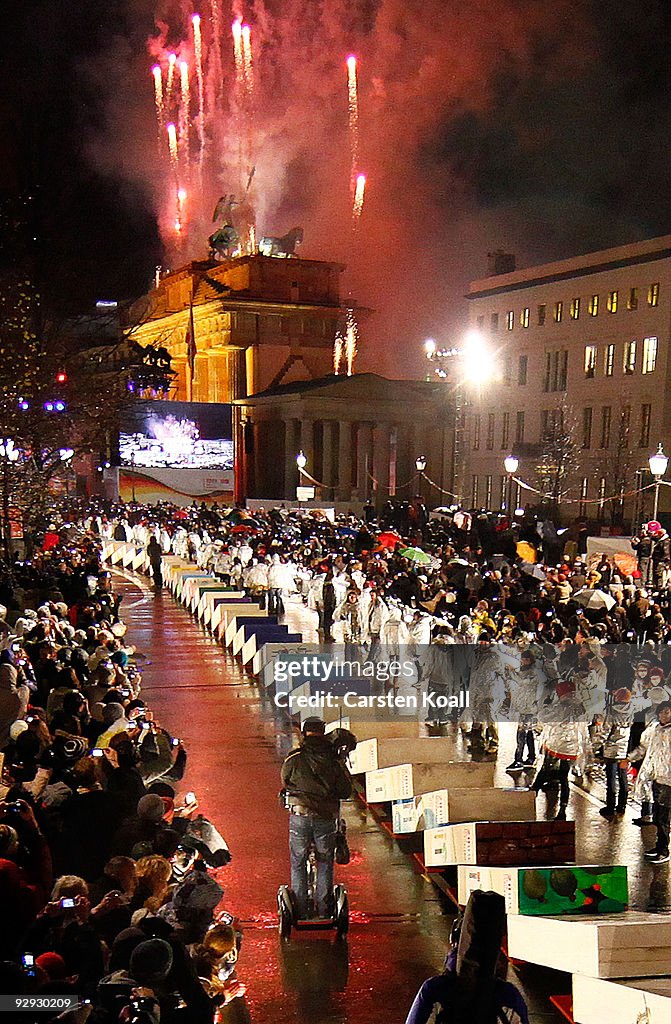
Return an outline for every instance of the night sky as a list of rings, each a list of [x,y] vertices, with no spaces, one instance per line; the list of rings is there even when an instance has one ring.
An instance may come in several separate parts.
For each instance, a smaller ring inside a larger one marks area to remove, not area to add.
[[[360,302],[379,311],[363,330],[360,366],[402,375],[422,371],[421,358],[409,359],[425,336],[453,339],[466,312],[460,298],[470,279],[486,274],[486,251],[499,247],[517,253],[519,266],[671,232],[671,59],[671,5],[663,0],[642,3],[551,0],[480,0],[476,2],[373,0],[325,0],[323,15],[311,0],[258,1],[243,11],[264,45],[263,88],[259,92],[259,124],[265,132],[267,152],[277,151],[272,194],[263,207],[269,233],[281,233],[297,222],[306,225],[305,256],[343,259],[350,267],[347,283]],[[6,0],[0,96],[0,189],[30,193],[45,291],[69,309],[85,307],[97,298],[133,296],[147,288],[157,263],[167,263],[157,225],[160,204],[151,157],[154,126],[147,38],[156,33],[154,13],[177,27],[189,5],[181,0]],[[337,222],[346,193],[340,178],[348,160],[333,125],[346,123],[346,105],[340,109],[342,59],[352,48],[360,57],[361,150],[370,185],[356,246]]]

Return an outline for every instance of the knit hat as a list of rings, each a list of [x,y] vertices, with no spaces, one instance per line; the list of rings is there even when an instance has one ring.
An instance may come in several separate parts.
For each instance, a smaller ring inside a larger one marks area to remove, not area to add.
[[[142,986],[154,987],[152,986],[165,980],[171,969],[173,961],[172,949],[168,943],[162,939],[153,938],[140,943],[133,951],[130,958],[130,975]]]
[[[9,734],[11,742],[15,742],[22,733],[28,729],[28,723],[24,720],[16,720],[10,727]]]
[[[155,794],[146,794],[138,800],[137,809],[137,813],[139,817],[147,821],[158,822],[162,819],[165,811],[165,807],[162,798]]]
[[[67,978],[67,967],[65,961],[62,956],[54,952],[46,952],[36,957],[36,964],[47,976],[50,982],[63,981]]]

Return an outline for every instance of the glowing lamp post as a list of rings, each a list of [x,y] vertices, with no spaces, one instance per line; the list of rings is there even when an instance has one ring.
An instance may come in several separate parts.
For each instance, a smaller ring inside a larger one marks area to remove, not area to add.
[[[649,465],[650,471],[655,481],[653,521],[657,519],[658,512],[660,479],[665,475],[668,465],[669,458],[664,453],[662,445],[660,441],[657,452],[649,457]]]
[[[504,459],[504,467],[508,478],[506,511],[510,516],[512,508],[512,497],[513,477],[517,472],[519,465],[519,461],[517,457],[511,454]]]
[[[307,458],[304,452],[301,449],[296,456],[296,462],[298,473],[297,498],[300,507],[301,501],[300,497],[301,491],[302,479],[307,463]]]

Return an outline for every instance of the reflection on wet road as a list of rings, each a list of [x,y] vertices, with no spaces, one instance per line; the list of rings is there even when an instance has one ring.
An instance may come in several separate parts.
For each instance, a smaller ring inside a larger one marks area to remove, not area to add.
[[[255,1024],[402,1024],[420,982],[442,968],[451,918],[445,899],[358,802],[349,802],[344,808],[353,863],[336,871],[350,892],[351,926],[347,943],[338,943],[331,933],[302,933],[283,945],[276,928],[276,893],[289,874],[286,813],[278,804],[279,766],[291,739],[241,668],[169,596],[140,598],[137,584],[120,579],[130,640],[151,660],[144,672],[144,692],[159,719],[184,742],[190,757],[183,789],[193,789],[198,795],[201,811],[218,825],[234,853],[232,863],[217,874],[226,890],[225,905],[246,923],[239,975],[248,987],[248,1007]],[[579,863],[629,864],[631,903],[640,910],[669,908],[669,866],[654,868],[642,861],[640,830],[630,823],[637,810],[610,824],[599,817],[597,796],[573,791],[568,813],[577,823]],[[569,990],[567,976],[524,966],[517,976],[528,997],[534,1022],[559,1020],[546,999],[549,993]],[[512,735],[504,734],[499,766],[511,760]],[[497,768],[497,785],[511,786],[510,777]],[[246,1019],[238,1007],[229,1017],[231,1023]],[[545,816],[545,799],[540,797],[539,814]]]

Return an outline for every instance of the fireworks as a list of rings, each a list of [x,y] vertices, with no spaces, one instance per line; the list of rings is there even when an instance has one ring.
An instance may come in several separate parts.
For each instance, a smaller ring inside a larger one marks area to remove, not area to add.
[[[184,217],[185,205],[187,197],[187,193],[184,188],[178,187],[176,194],[176,213],[174,226],[177,234],[181,234],[184,226]]]
[[[162,73],[160,65],[154,65],[152,69],[152,74],[154,82],[154,86],[155,104],[157,121],[159,140],[159,145],[160,143],[163,129],[164,115],[163,86]]]
[[[188,162],[190,111],[190,92],[189,67],[186,61],[180,62],[180,98],[179,129],[179,140],[180,146]]]
[[[243,25],[241,30],[242,42],[242,54],[244,78],[247,97],[251,103],[253,91],[253,70],[251,40],[251,31],[249,25]]]
[[[333,366],[335,375],[339,375],[342,362],[344,347],[344,340],[340,331],[337,331],[334,342],[333,357]]]
[[[349,128],[351,155],[351,192],[355,194],[356,184],[356,178],[358,167],[358,94],[357,71],[357,58],[351,54],[347,59]]]
[[[168,144],[172,168],[176,177],[178,170],[178,155],[177,132],[175,124],[171,122],[166,125],[168,140]]]
[[[239,93],[244,82],[244,60],[242,38],[242,24],[240,20],[235,20],[232,25],[232,34],[234,46],[234,55],[236,78],[236,82]]]
[[[345,354],[347,369],[347,376],[351,376],[353,371],[353,363],[358,351],[358,326],[352,309],[348,309],[347,316],[347,324],[344,345]]]
[[[171,99],[173,86],[176,61],[176,53],[170,52],[168,59],[168,67],[166,87],[166,99],[165,104],[167,109],[170,110]]]
[[[198,130],[200,147],[199,168],[202,174],[205,145],[205,112],[203,66],[203,54],[201,28],[201,19],[199,14],[193,14],[192,19],[197,85],[198,89]]]
[[[355,194],[353,204],[353,227],[356,231],[360,219],[363,207],[367,180],[365,174],[359,174],[356,179]]]

